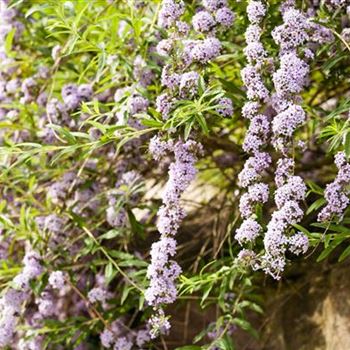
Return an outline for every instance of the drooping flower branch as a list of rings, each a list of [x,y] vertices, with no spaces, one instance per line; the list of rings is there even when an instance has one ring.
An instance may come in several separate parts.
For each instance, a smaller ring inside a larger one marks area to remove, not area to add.
[[[275,181],[277,188],[275,192],[275,201],[277,208],[268,224],[264,239],[265,253],[262,258],[262,269],[278,280],[286,264],[285,253],[289,245],[291,251],[296,253],[305,252],[308,246],[308,239],[300,232],[295,236],[288,237],[288,229],[290,225],[298,223],[303,217],[303,211],[299,204],[306,198],[306,186],[302,178],[294,175],[294,160],[292,156],[294,149],[293,137],[295,132],[305,121],[306,115],[300,104],[301,100],[300,94],[307,83],[309,68],[307,63],[298,56],[298,49],[308,42],[311,26],[306,16],[294,7],[294,1],[285,1],[281,7],[283,24],[275,28],[272,33],[273,39],[279,46],[279,67],[273,75],[273,81],[276,92],[272,98],[272,105],[277,113],[272,122],[272,130],[273,134],[272,141],[274,147],[281,154],[281,158],[278,160]]]
[[[250,120],[250,125],[245,137],[243,148],[244,151],[252,155],[246,162],[243,169],[239,175],[239,182],[241,187],[247,188],[247,192],[241,196],[239,208],[244,221],[236,232],[235,239],[242,245],[245,243],[253,243],[262,231],[262,227],[258,222],[255,215],[255,208],[257,204],[267,202],[269,195],[269,186],[261,181],[265,170],[271,164],[271,159],[268,153],[264,152],[264,146],[268,143],[270,131],[270,121],[268,117],[260,112],[269,96],[269,92],[263,82],[262,71],[267,61],[268,56],[260,40],[262,33],[261,25],[267,10],[265,4],[261,1],[250,1],[247,7],[247,14],[250,24],[247,29],[245,35],[247,45],[244,51],[248,64],[242,71],[242,78],[247,90],[247,96],[249,100],[244,106],[242,110],[243,117]]]
[[[159,13],[158,24],[166,30],[168,36],[157,44],[157,53],[164,58],[166,63],[162,70],[161,83],[165,91],[156,98],[156,109],[165,121],[170,118],[175,109],[177,101],[194,99],[198,94],[199,84],[201,77],[199,72],[208,61],[214,59],[220,54],[222,45],[215,35],[217,27],[227,28],[232,25],[234,18],[233,12],[228,8],[226,0],[208,1],[203,1],[204,10],[197,12],[192,19],[192,27],[187,23],[179,19],[185,13],[185,6],[184,1],[164,0]],[[186,213],[180,203],[181,195],[190,184],[196,175],[195,163],[202,148],[200,144],[192,140],[162,141],[160,137],[156,137],[151,140],[149,150],[155,160],[160,162],[166,153],[174,153],[174,160],[169,167],[168,180],[162,198],[163,205],[158,212],[158,222],[157,226],[162,238],[151,246],[151,263],[148,269],[148,276],[150,284],[145,294],[145,298],[149,305],[153,306],[155,312],[150,320],[152,337],[156,337],[160,333],[166,333],[170,326],[168,319],[164,312],[163,305],[175,302],[177,294],[175,281],[181,272],[181,268],[173,259],[176,253],[176,242],[174,238]],[[218,100],[218,113],[223,116],[229,116],[233,114],[232,102],[229,98],[223,97]],[[194,36],[201,35],[201,39],[186,39],[194,27]]]
[[[4,348],[9,345],[13,344],[13,340],[16,330],[16,326],[20,316],[21,316],[22,306],[26,300],[30,299],[31,295],[31,291],[30,282],[37,277],[43,272],[43,268],[41,264],[41,256],[30,247],[29,246],[23,260],[23,264],[24,266],[22,270],[12,281],[13,287],[9,287],[0,300],[0,346]]]
[[[160,240],[152,245],[151,254],[151,263],[148,269],[147,275],[150,280],[150,284],[145,293],[145,298],[149,305],[153,306],[155,312],[150,322],[152,327],[151,334],[154,338],[159,332],[164,333],[171,327],[165,315],[162,306],[165,304],[173,303],[176,299],[177,294],[175,281],[181,272],[180,266],[172,259],[176,253],[176,241],[174,238],[185,215],[185,212],[180,202],[182,194],[194,179],[196,175],[195,163],[197,159],[196,155],[201,152],[201,145],[191,140],[184,142],[180,140],[174,143],[171,139],[169,142],[161,141],[156,137],[151,140],[150,147],[150,151],[155,159],[158,160],[168,152],[173,152],[175,160],[169,165],[168,179],[162,197],[162,206],[158,212],[158,222],[157,227],[161,236]]]

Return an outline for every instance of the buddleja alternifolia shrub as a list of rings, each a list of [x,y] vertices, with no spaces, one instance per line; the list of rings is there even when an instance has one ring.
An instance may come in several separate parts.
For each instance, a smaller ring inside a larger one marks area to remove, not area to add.
[[[257,336],[246,315],[263,312],[262,293],[263,279],[282,280],[288,277],[288,267],[302,260],[309,263],[325,259],[338,246],[344,247],[337,254],[340,262],[349,256],[350,135],[349,110],[350,7],[347,0],[272,1],[182,0],[144,1],[0,1],[0,114],[1,140],[0,341],[1,349],[181,349],[233,349],[238,328]],[[200,314],[216,314],[194,339],[178,340],[171,334],[181,327],[173,321],[187,307],[197,307]]]

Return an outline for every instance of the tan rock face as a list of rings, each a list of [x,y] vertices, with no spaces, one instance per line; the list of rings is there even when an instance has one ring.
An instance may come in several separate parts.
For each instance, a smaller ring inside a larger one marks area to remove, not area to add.
[[[269,306],[266,310],[271,310],[266,317],[266,326],[261,346],[262,350],[350,350],[350,266],[348,262],[337,267],[314,266],[312,271],[301,281],[297,280],[295,284],[289,280],[287,286],[284,282],[279,292],[270,295]]]

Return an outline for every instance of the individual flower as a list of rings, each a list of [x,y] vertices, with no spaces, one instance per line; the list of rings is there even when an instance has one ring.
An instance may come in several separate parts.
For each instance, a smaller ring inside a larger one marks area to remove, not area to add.
[[[299,232],[295,234],[288,238],[288,243],[289,247],[288,248],[292,253],[296,255],[305,254],[307,251],[309,247],[309,241],[307,236],[303,233]]]
[[[66,279],[64,272],[60,271],[54,271],[50,274],[48,282],[53,287],[51,288],[58,289],[62,289],[65,285],[66,284],[65,277]]]
[[[254,24],[257,23],[258,23],[262,20],[266,13],[266,9],[264,5],[261,1],[249,1],[247,8],[247,13],[249,21]]]
[[[215,21],[211,14],[209,12],[205,11],[200,11],[193,16],[192,22],[194,29],[199,32],[204,33],[211,31],[214,27],[215,25]]]
[[[168,94],[166,93],[162,93],[164,94],[159,95],[156,100],[156,109],[162,116],[164,120],[168,119],[169,115],[170,112],[173,106],[174,102],[173,98]]]
[[[162,6],[159,13],[158,18],[158,23],[160,27],[169,28],[173,25],[174,25],[184,12],[185,8],[184,2],[181,0],[180,1],[174,0],[163,0],[162,2]]]
[[[213,12],[223,7],[227,6],[227,0],[203,0],[202,3],[205,8],[210,11]]]
[[[179,91],[180,89],[180,96],[184,98],[187,97],[191,98],[190,97],[194,96],[197,92],[198,91],[199,79],[200,77],[198,73],[194,71],[190,71],[185,73],[181,75],[180,80]]]
[[[174,45],[174,41],[171,39],[162,39],[157,45],[156,49],[158,54],[162,56],[166,56],[170,55]]]
[[[243,243],[254,242],[255,240],[259,235],[262,229],[261,225],[255,220],[250,218],[243,221],[243,222],[241,226],[236,231],[235,239],[242,245]]]
[[[219,106],[216,110],[221,116],[226,117],[230,117],[232,116],[234,111],[233,108],[232,100],[231,99],[226,97],[223,97],[218,100],[218,104]]]
[[[216,13],[215,14],[215,19],[217,23],[225,27],[229,27],[233,24],[235,17],[234,13],[228,8],[227,7],[223,7],[223,8],[218,9]]]

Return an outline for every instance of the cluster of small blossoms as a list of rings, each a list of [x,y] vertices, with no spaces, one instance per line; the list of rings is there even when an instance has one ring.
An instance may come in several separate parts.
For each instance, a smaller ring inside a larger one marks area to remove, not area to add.
[[[247,8],[247,14],[250,24],[247,29],[245,35],[247,47],[243,50],[249,64],[242,71],[242,78],[247,90],[247,95],[249,100],[244,106],[242,110],[243,117],[250,120],[250,125],[243,144],[243,150],[252,155],[246,162],[239,176],[239,183],[241,187],[247,188],[247,192],[241,196],[239,207],[241,215],[244,219],[243,223],[236,231],[235,237],[241,246],[245,243],[253,243],[260,234],[263,229],[254,216],[255,205],[259,203],[267,203],[269,195],[269,188],[267,184],[260,182],[265,169],[270,165],[271,159],[268,153],[263,152],[263,147],[268,142],[270,131],[270,121],[267,116],[259,112],[269,95],[269,93],[263,82],[261,71],[267,60],[267,54],[260,40],[262,29],[260,27],[266,13],[266,7],[264,3],[260,1],[249,1]]]
[[[5,0],[0,0],[0,14],[1,18],[0,29],[0,39],[1,51],[5,51],[5,46],[4,48],[6,38],[9,33],[13,30],[15,31],[15,41],[19,38],[23,32],[24,26],[21,22],[17,20],[18,16],[17,10],[8,6],[9,1]]]
[[[45,340],[44,336],[38,335],[37,331],[44,327],[48,319],[62,321],[68,317],[86,314],[87,311],[86,304],[76,293],[71,294],[72,290],[70,287],[68,274],[64,271],[56,270],[49,273],[48,283],[43,291],[35,298],[33,303],[28,303],[26,312],[23,319],[25,330],[19,334],[20,339],[18,343],[18,349],[23,350],[42,349]],[[86,343],[82,343],[73,350],[87,350]],[[81,289],[81,281],[87,276],[83,276],[76,285]],[[71,305],[68,311],[67,307],[67,300],[68,296]],[[58,345],[57,349],[62,349]]]
[[[227,28],[231,26],[234,20],[234,14],[227,6],[227,1],[222,0],[214,1],[203,1],[204,9],[196,13],[192,20],[192,26],[195,32],[205,38],[196,40],[190,39],[185,39],[189,34],[191,27],[188,23],[180,20],[185,10],[185,6],[183,1],[167,0],[162,3],[159,19],[159,25],[168,30],[169,34],[168,38],[161,40],[157,46],[157,53],[161,56],[169,58],[175,53],[180,56],[180,63],[176,58],[165,65],[162,72],[161,83],[168,91],[158,96],[156,102],[156,109],[162,115],[163,119],[168,119],[175,106],[177,100],[193,98],[197,94],[200,76],[197,71],[188,69],[193,64],[197,64],[201,66],[214,59],[220,54],[222,47],[220,40],[215,37],[217,27]],[[218,105],[217,112],[223,116],[231,116],[233,112],[232,102],[229,98],[223,97],[217,101]]]
[[[338,8],[345,5],[348,5],[348,0],[325,0],[325,3],[329,6],[337,9]]]
[[[156,161],[170,152],[174,152],[174,161],[170,164],[168,173],[169,177],[162,195],[162,205],[158,212],[158,218],[157,227],[161,236],[160,240],[152,245],[151,252],[151,263],[148,268],[147,275],[151,283],[145,293],[145,298],[148,304],[153,306],[155,312],[150,321],[152,339],[160,333],[165,333],[170,329],[170,324],[163,310],[163,305],[172,303],[176,300],[177,294],[175,282],[181,271],[180,266],[172,259],[176,253],[176,241],[174,238],[185,216],[185,212],[180,202],[182,194],[190,184],[196,175],[195,163],[197,159],[196,154],[201,152],[201,145],[191,140],[184,142],[180,140],[176,142],[171,140],[167,141],[161,141],[158,137],[154,137],[151,141],[150,146],[150,151]]]
[[[150,341],[149,328],[141,328],[135,331],[128,328],[124,319],[122,317],[115,320],[102,331],[100,335],[100,340],[103,347],[108,348],[113,348],[113,350],[122,350],[141,349]],[[96,285],[89,292],[87,297],[90,303],[101,303],[103,310],[109,310],[110,307],[107,301],[113,297],[113,293],[109,292],[106,283],[104,276],[100,275],[96,275]]]
[[[62,87],[61,91],[62,103],[58,98],[53,98],[49,100],[46,106],[46,114],[43,118],[43,123],[42,127],[45,128],[46,127],[45,123],[50,123],[69,126],[71,128],[77,127],[76,122],[70,115],[73,112],[79,107],[82,102],[86,102],[91,100],[93,96],[93,90],[91,84],[85,84],[77,85],[73,83],[69,83]]]
[[[17,78],[12,78],[12,74],[17,70],[14,58],[10,57],[7,53],[6,46],[6,37],[13,31],[15,32],[13,42],[17,42],[23,31],[24,27],[22,23],[17,20],[18,14],[14,8],[9,8],[7,0],[0,0],[0,16],[1,20],[0,25],[0,59],[1,63],[0,76],[0,104],[10,105],[22,82]],[[18,111],[3,107],[0,106],[0,118],[7,116],[10,120],[17,115]]]
[[[309,32],[312,28],[306,16],[300,11],[296,9],[294,1],[285,1],[281,7],[283,24],[275,28],[272,33],[273,39],[280,46],[279,68],[273,75],[273,81],[275,89],[275,94],[272,99],[272,104],[277,114],[272,121],[273,143],[276,150],[282,153],[282,158],[278,159],[275,181],[277,188],[274,195],[277,208],[268,224],[264,239],[265,253],[262,258],[262,269],[276,279],[280,279],[280,274],[284,270],[286,262],[285,254],[288,247],[290,251],[298,254],[307,250],[308,244],[307,237],[300,232],[295,236],[288,237],[286,233],[290,225],[300,222],[304,214],[299,204],[305,199],[307,188],[302,178],[294,175],[294,160],[287,155],[292,152],[293,134],[305,121],[306,115],[299,103],[301,99],[299,95],[307,83],[309,68],[307,63],[298,56],[298,49],[310,39]]]
[[[30,248],[28,248],[23,260],[24,266],[21,272],[12,280],[13,287],[9,287],[0,300],[0,308],[1,312],[0,325],[0,346],[4,348],[9,345],[12,345],[16,330],[16,326],[19,318],[22,313],[22,307],[25,301],[29,299],[31,295],[30,281],[40,275],[43,271],[41,263],[41,256]]]
[[[255,100],[266,101],[269,96],[269,92],[262,79],[261,70],[267,59],[267,54],[260,40],[262,33],[261,25],[266,13],[266,5],[261,1],[252,1],[254,0],[248,2],[247,10],[247,14],[250,24],[246,30],[245,37],[247,45],[244,50],[244,53],[248,61],[248,65],[242,69],[241,74],[243,82],[247,90],[247,96],[249,100]]]
[[[87,297],[90,303],[94,304],[95,303],[99,303],[101,304],[103,309],[106,310],[109,308],[108,300],[112,298],[113,294],[108,291],[108,289],[104,276],[101,275],[97,275],[95,280],[95,284],[93,288],[89,290]]]
[[[265,253],[262,259],[262,263],[264,270],[276,279],[280,279],[280,273],[284,270],[285,264],[285,253],[287,249],[296,254],[301,252],[305,253],[308,247],[308,240],[306,236],[300,232],[289,237],[285,233],[290,225],[298,223],[302,219],[304,214],[299,204],[305,199],[307,189],[305,183],[301,177],[288,173],[282,175],[284,181],[278,185],[275,195],[275,201],[278,209],[272,214],[272,218],[268,224],[264,239]],[[293,159],[279,159],[278,166],[287,161],[293,162]]]
[[[327,202],[327,204],[318,215],[318,221],[325,222],[335,219],[342,220],[344,213],[350,202],[350,187],[349,189],[350,181],[350,164],[347,160],[344,152],[340,152],[335,155],[335,163],[338,169],[338,173],[334,181],[326,186],[324,195]]]
[[[107,329],[106,327],[100,335],[101,344],[106,348],[113,348],[113,350],[129,350],[137,348],[138,349],[143,349],[146,344],[150,341],[149,330],[148,328],[142,328],[136,331],[130,330],[124,323],[124,319],[120,318],[111,323]]]

